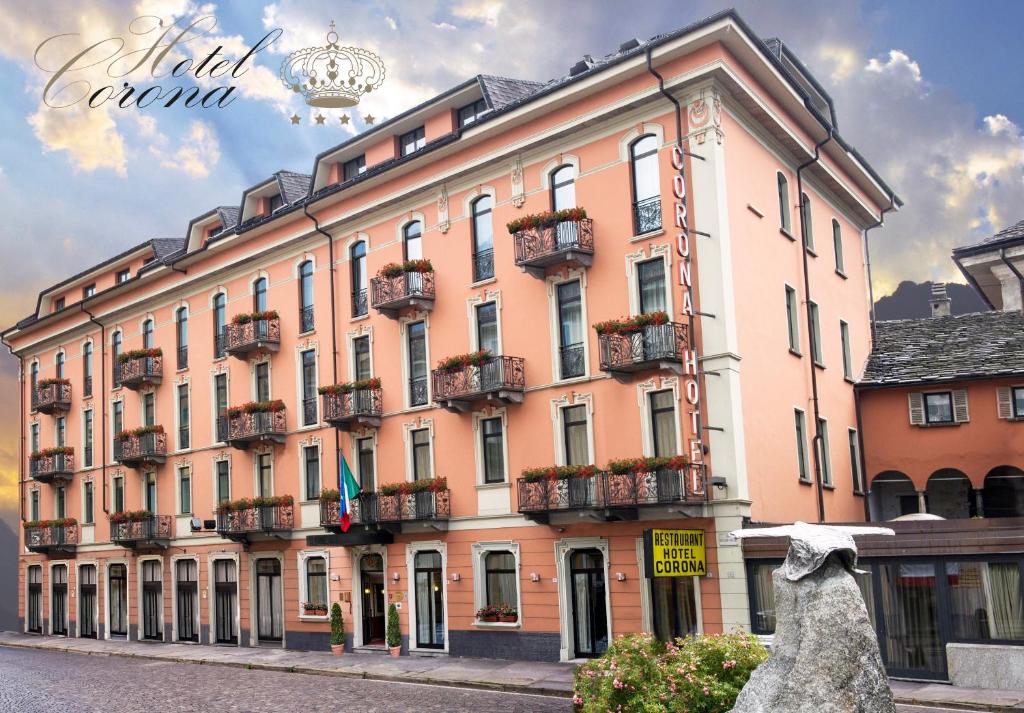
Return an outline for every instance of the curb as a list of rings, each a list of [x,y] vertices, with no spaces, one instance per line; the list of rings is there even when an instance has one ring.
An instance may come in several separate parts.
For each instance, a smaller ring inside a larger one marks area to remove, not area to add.
[[[133,652],[124,653],[83,651],[68,647],[0,641],[0,647],[28,649],[90,656],[113,657],[185,664],[229,667],[285,673],[295,673],[343,678],[370,680],[385,682],[492,691],[561,698],[572,698],[572,691],[529,685],[494,683],[483,681],[463,681],[425,677],[415,678],[365,672],[354,672],[308,668],[300,666],[262,663],[251,663],[182,658],[141,654]]]
[[[894,696],[894,702],[899,705],[911,705],[926,708],[971,711],[1002,711],[1008,713],[1024,713],[1024,706],[1017,704],[1002,705],[981,703],[953,702],[936,701],[932,699],[918,699],[913,697],[899,696]]]

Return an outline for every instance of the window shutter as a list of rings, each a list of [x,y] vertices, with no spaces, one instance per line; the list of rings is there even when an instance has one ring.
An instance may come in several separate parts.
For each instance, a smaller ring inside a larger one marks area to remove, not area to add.
[[[967,396],[967,389],[960,389],[952,391],[953,403],[954,422],[960,423],[970,421],[969,416]]]
[[[925,415],[923,397],[922,393],[908,393],[909,407],[910,425],[925,425]]]
[[[1010,387],[1001,387],[997,389],[997,406],[998,418],[1003,419],[1013,419],[1013,406],[1011,398],[1011,391]]]

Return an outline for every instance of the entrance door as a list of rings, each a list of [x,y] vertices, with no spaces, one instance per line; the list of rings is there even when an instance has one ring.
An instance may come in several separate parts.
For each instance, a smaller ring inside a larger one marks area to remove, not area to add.
[[[575,657],[595,657],[605,652],[608,645],[608,630],[604,565],[602,552],[595,549],[573,551],[570,556],[570,573]]]
[[[43,628],[42,623],[42,566],[29,566],[27,574],[28,585],[27,628],[28,632],[33,633],[42,633]]]
[[[416,609],[416,647],[421,648],[433,648],[442,649],[444,645],[444,581],[441,554],[435,551],[417,552],[414,562]]]
[[[128,630],[127,583],[127,569],[125,564],[112,564],[109,570],[109,619],[110,635],[123,637],[127,636]]]
[[[162,604],[162,563],[157,560],[147,560],[142,563],[142,623],[143,629],[142,638],[148,640],[163,640],[160,619]]]
[[[655,636],[662,641],[669,641],[697,633],[697,620],[695,586],[697,581],[696,577],[655,577],[650,580],[653,620]]]
[[[882,615],[880,625],[881,649],[890,675],[918,678],[947,678],[945,647],[940,627],[939,600],[936,578],[936,564],[932,562],[905,564],[877,564]]]
[[[176,564],[176,621],[177,637],[179,641],[185,641],[198,642],[198,627],[197,623],[198,599],[197,564],[195,560],[179,560]]]
[[[52,592],[51,613],[52,631],[53,635],[67,636],[67,631],[68,596],[67,585],[67,565],[56,565],[52,571]]]
[[[265,558],[258,560],[256,565],[257,613],[257,635],[259,641],[274,642],[281,642],[283,638],[283,616],[280,561],[276,559]]]
[[[83,638],[97,638],[96,619],[96,598],[97,594],[96,577],[96,565],[84,565],[79,568],[79,595],[78,608],[79,636]]]
[[[215,639],[217,643],[230,644],[238,644],[236,624],[237,586],[237,578],[235,561],[229,560],[215,560],[214,565],[215,595],[214,613],[215,623]]]
[[[360,559],[360,581],[362,592],[361,598],[363,645],[383,645],[385,641],[385,608],[383,558],[377,554],[367,554]]]

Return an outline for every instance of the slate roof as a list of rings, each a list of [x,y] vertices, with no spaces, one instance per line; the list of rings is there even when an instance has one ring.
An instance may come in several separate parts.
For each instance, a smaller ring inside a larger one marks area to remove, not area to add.
[[[238,222],[239,214],[239,210],[237,206],[220,206],[216,209],[222,221],[224,231],[230,231]]]
[[[154,251],[155,260],[159,262],[165,262],[167,258],[179,252],[184,248],[186,241],[184,238],[157,238],[150,241]]]
[[[1024,374],[1024,314],[1020,311],[988,311],[968,314],[905,320],[883,321],[876,323],[876,338],[874,347],[859,386],[871,386],[943,382]]]
[[[286,204],[291,204],[296,202],[305,198],[309,191],[309,187],[311,182],[311,176],[306,174],[302,174],[285,170],[277,171],[278,182],[282,190],[282,196]]]
[[[954,249],[954,255],[968,254],[972,252],[983,251],[987,248],[1000,244],[1018,241],[1024,241],[1024,219],[1014,224],[1003,229],[991,236],[980,241],[963,246]]]
[[[479,81],[485,98],[492,109],[499,110],[534,93],[544,86],[541,82],[523,80],[482,74],[477,77]]]

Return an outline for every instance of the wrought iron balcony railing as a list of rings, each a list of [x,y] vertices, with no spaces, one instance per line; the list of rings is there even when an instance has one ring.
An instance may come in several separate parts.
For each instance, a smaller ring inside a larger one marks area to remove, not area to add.
[[[546,268],[569,263],[590,267],[594,251],[593,226],[592,219],[585,218],[576,221],[566,220],[549,227],[524,229],[514,234],[515,264],[530,274],[543,279]]]
[[[224,335],[224,349],[230,355],[245,359],[253,352],[279,352],[281,338],[280,319],[275,317],[264,319],[257,319],[243,323],[235,323],[227,325]]]
[[[342,393],[327,393],[323,394],[324,421],[344,431],[348,431],[358,427],[380,427],[382,407],[381,405],[382,391],[379,387],[374,389],[359,389]]]
[[[30,551],[39,552],[74,551],[79,543],[79,527],[76,523],[69,525],[48,525],[25,528],[25,545]]]
[[[639,201],[633,202],[633,220],[635,235],[639,235],[660,230],[662,226],[662,217],[661,202],[660,195]]]
[[[477,282],[495,277],[494,276],[494,260],[493,249],[479,251],[473,254],[472,258],[473,272],[473,281]]]
[[[70,411],[72,390],[70,383],[51,383],[43,386],[37,386],[32,392],[32,410],[46,414],[65,412]]]
[[[656,368],[670,368],[680,372],[684,352],[688,344],[687,324],[670,322],[665,324],[644,326],[638,331],[627,334],[599,334],[600,370],[613,373],[627,373]]]
[[[283,443],[287,432],[286,419],[284,411],[244,413],[228,416],[228,431],[226,440],[231,446],[243,449],[247,448],[249,444],[263,442]]]
[[[430,311],[433,307],[435,296],[434,272],[403,272],[393,277],[378,276],[371,279],[371,306],[386,316],[396,317],[401,309],[413,307],[421,310]]]
[[[143,387],[162,383],[163,359],[161,355],[130,358],[126,361],[115,363],[115,370],[114,383],[122,385],[133,390],[137,390]]]
[[[450,490],[444,489],[436,491],[429,491],[406,494],[396,494],[388,495],[377,493],[370,501],[375,512],[373,516],[377,523],[398,523],[402,522],[448,520],[450,516]]]
[[[299,313],[300,333],[304,333],[313,331],[315,326],[314,313],[314,308],[312,304],[304,307],[300,307]]]
[[[427,377],[414,377],[409,379],[409,402],[410,406],[415,406],[426,405],[428,402],[428,387],[429,385]]]
[[[188,368],[188,346],[179,346],[177,349],[177,370],[183,370]]]
[[[352,313],[353,317],[365,316],[368,312],[367,293],[366,289],[353,290],[351,297]]]
[[[74,453],[44,455],[34,458],[30,458],[29,465],[30,477],[40,482],[50,482],[57,479],[71,480],[74,470]]]
[[[129,467],[138,467],[153,464],[161,464],[166,461],[167,447],[166,432],[154,432],[140,435],[131,435],[116,439],[114,443],[114,460]]]
[[[228,539],[239,541],[247,540],[250,535],[260,533],[269,534],[290,532],[294,526],[294,506],[289,503],[279,505],[257,506],[244,509],[217,513],[216,520],[217,531],[219,535]]]
[[[690,464],[679,470],[665,468],[653,471],[618,474],[607,472],[599,472],[589,477],[576,476],[563,479],[541,479],[530,482],[520,479],[518,483],[518,511],[527,516],[541,521],[554,512],[589,509],[594,510],[605,510],[607,519],[624,519],[618,511],[644,507],[674,504],[700,504],[708,501],[704,464]]]
[[[493,400],[505,403],[521,403],[525,389],[525,365],[523,357],[493,356],[478,366],[468,365],[450,369],[433,369],[432,374],[433,400],[449,410],[463,412],[469,410],[473,402],[483,399]]]
[[[351,501],[350,523],[354,525],[370,525],[375,524],[374,518],[376,493],[361,493]],[[340,502],[336,500],[320,500],[320,527],[331,530],[340,530],[341,526],[340,517]]]
[[[111,522],[111,541],[122,546],[135,548],[150,546],[160,546],[174,537],[173,525],[175,520],[169,515],[154,515],[145,519],[116,522]]]
[[[560,378],[566,379],[583,376],[586,372],[586,368],[585,349],[583,343],[577,343],[560,348]]]

